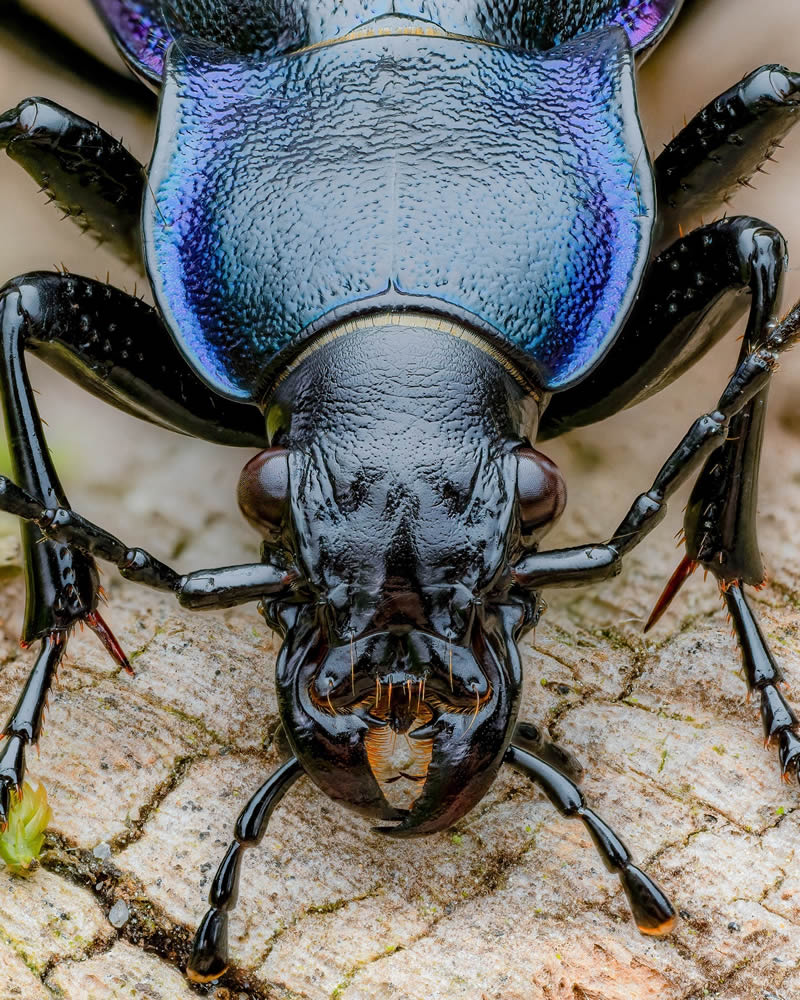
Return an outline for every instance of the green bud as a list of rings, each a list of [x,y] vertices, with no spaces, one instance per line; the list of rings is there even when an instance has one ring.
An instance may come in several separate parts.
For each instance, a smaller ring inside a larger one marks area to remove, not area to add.
[[[6,830],[0,834],[0,857],[12,872],[19,875],[30,875],[37,866],[37,860],[42,848],[45,831],[52,819],[52,811],[48,803],[46,789],[41,783],[35,788],[26,781],[21,795],[11,791],[11,806]]]

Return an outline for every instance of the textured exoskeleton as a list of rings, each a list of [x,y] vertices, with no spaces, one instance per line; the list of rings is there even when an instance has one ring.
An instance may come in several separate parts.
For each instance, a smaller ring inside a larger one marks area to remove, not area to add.
[[[44,99],[30,99],[0,118],[0,143],[77,221],[145,268],[158,307],[153,309],[100,282],[41,272],[14,279],[0,292],[1,381],[16,481],[0,480],[0,506],[23,517],[29,598],[23,639],[42,642],[40,657],[8,725],[0,763],[0,819],[24,773],[24,748],[39,737],[43,702],[73,625],[87,620],[121,663],[125,657],[97,610],[96,557],[115,563],[125,577],[174,593],[186,608],[222,608],[254,600],[283,639],[276,676],[282,722],[292,755],[248,803],[218,872],[188,966],[192,979],[211,981],[227,967],[227,916],[236,899],[242,851],[262,838],[271,812],[296,778],[306,774],[331,798],[383,823],[379,830],[397,837],[439,832],[481,800],[504,761],[531,777],[564,814],[582,818],[610,870],[618,873],[641,931],[665,934],[676,920],[673,907],[579,792],[580,764],[518,716],[522,675],[517,640],[541,615],[545,588],[606,580],[664,515],[667,498],[691,476],[696,482],[686,518],[687,554],[655,612],[659,615],[694,566],[703,565],[720,581],[742,645],[750,688],[759,691],[766,735],[778,739],[782,772],[796,771],[800,753],[795,716],[778,689],[779,671],[741,590],[763,578],[755,531],[756,482],[767,388],[779,354],[799,336],[800,312],[775,321],[787,251],[776,229],[752,217],[729,218],[683,235],[679,219],[715,204],[762,163],[796,119],[800,77],[778,66],[762,67],[715,100],[651,162],[636,107],[635,68],[679,14],[680,0],[466,0],[348,0],[336,4],[313,0],[94,0],[132,70],[160,93],[157,141],[148,172],[102,130]],[[123,410],[197,437],[260,450],[241,473],[239,506],[263,537],[261,562],[182,575],[71,511],[47,450],[24,365],[26,348]],[[544,536],[566,506],[565,482],[535,442],[616,412],[669,384],[747,312],[747,329],[738,367],[713,410],[697,419],[608,540],[567,549],[543,550]]]

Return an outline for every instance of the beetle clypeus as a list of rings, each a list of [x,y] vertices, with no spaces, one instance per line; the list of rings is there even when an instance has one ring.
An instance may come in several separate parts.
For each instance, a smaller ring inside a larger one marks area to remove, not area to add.
[[[776,739],[783,774],[796,772],[800,751],[794,716],[778,687],[779,672],[741,589],[764,579],[755,534],[755,488],[767,386],[779,355],[799,335],[800,312],[774,319],[787,257],[780,233],[757,219],[735,216],[683,234],[680,219],[715,205],[761,164],[795,121],[800,77],[778,66],[762,67],[716,100],[650,164],[636,112],[633,70],[678,15],[678,0],[574,4],[442,2],[284,5],[94,0],[131,67],[160,93],[160,122],[148,183],[139,162],[102,130],[45,99],[29,99],[0,118],[0,144],[83,226],[146,267],[158,309],[149,309],[108,285],[67,274],[31,273],[9,282],[0,293],[3,403],[16,481],[0,480],[0,506],[22,517],[28,593],[23,639],[42,642],[38,660],[6,728],[0,764],[0,817],[23,780],[26,746],[38,739],[45,698],[74,624],[86,621],[122,665],[126,657],[97,611],[96,557],[115,563],[125,577],[173,593],[186,608],[222,608],[253,601],[285,640],[276,666],[281,718],[293,756],[253,795],[217,874],[187,971],[198,982],[217,978],[227,966],[227,927],[244,849],[262,839],[271,812],[294,781],[305,773],[331,798],[383,823],[381,832],[403,837],[445,830],[481,800],[504,761],[529,776],[564,814],[582,818],[609,869],[618,873],[640,930],[659,935],[674,926],[674,908],[576,788],[581,766],[518,715],[521,678],[517,641],[541,616],[544,589],[606,580],[663,516],[666,500],[688,477],[697,480],[685,518],[687,553],[654,613],[657,618],[691,570],[701,564],[719,581],[742,647],[749,686],[760,695],[765,734]],[[120,408],[200,438],[260,450],[239,479],[239,506],[264,537],[261,562],[182,575],[70,511],[46,447],[23,362],[27,348]],[[565,506],[564,480],[536,442],[609,415],[667,386],[748,311],[747,329],[737,369],[714,409],[695,423],[609,539],[596,544],[540,552],[542,540]],[[390,751],[396,733],[407,737],[407,761],[399,764]]]

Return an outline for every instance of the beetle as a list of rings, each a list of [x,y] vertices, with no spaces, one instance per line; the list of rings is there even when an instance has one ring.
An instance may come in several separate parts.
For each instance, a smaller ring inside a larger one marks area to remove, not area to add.
[[[349,8],[246,5],[97,3],[134,70],[162,90],[159,133],[146,191],[140,164],[103,131],[44,99],[27,101],[0,119],[0,142],[78,222],[104,236],[124,258],[144,256],[159,309],[151,310],[105,285],[68,275],[36,274],[13,280],[2,291],[3,397],[16,483],[2,479],[2,507],[23,517],[28,590],[24,640],[41,640],[40,656],[6,730],[0,772],[4,812],[24,773],[24,747],[38,738],[44,699],[74,623],[87,621],[123,665],[125,657],[98,612],[94,556],[116,563],[125,577],[174,593],[186,608],[225,607],[258,599],[267,622],[285,637],[276,672],[282,718],[293,757],[253,796],[215,880],[188,969],[193,979],[216,979],[226,966],[226,930],[243,848],[262,839],[271,811],[296,778],[306,773],[332,798],[384,823],[393,837],[430,833],[450,826],[481,799],[504,761],[531,777],[564,813],[584,820],[610,869],[618,872],[641,930],[660,933],[672,927],[675,912],[659,887],[634,865],[624,844],[587,806],[575,782],[579,765],[518,717],[521,668],[515,642],[539,619],[546,587],[601,581],[619,571],[621,560],[662,518],[666,499],[687,477],[698,476],[686,518],[687,554],[655,612],[660,614],[692,567],[703,564],[720,581],[742,645],[750,687],[760,693],[766,735],[777,738],[783,773],[796,769],[800,748],[775,664],[741,588],[763,578],[755,537],[755,484],[766,389],[777,355],[797,337],[798,312],[774,322],[786,256],[780,233],[756,219],[730,219],[681,235],[679,217],[722,196],[732,183],[757,168],[795,120],[799,77],[779,67],[764,67],[718,98],[650,165],[636,113],[633,67],[676,18],[679,4],[583,5],[562,16],[545,4],[513,5],[388,4],[357,15]],[[239,505],[264,537],[261,563],[181,575],[71,512],[47,451],[23,365],[25,347],[129,413],[211,440],[262,449],[241,474]],[[536,442],[608,415],[667,385],[721,336],[748,306],[741,290],[752,293],[741,361],[716,410],[699,419],[608,541],[564,550],[541,550],[542,540],[565,506],[565,483]],[[388,748],[394,734],[408,734],[409,764],[397,769]],[[455,178],[450,145],[454,120],[465,139]]]

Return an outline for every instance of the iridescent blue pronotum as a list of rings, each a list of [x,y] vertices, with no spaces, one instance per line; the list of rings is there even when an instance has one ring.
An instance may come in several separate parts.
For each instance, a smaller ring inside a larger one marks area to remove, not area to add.
[[[516,642],[541,614],[543,589],[605,580],[661,519],[667,498],[690,476],[696,482],[686,517],[687,554],[653,615],[661,613],[688,573],[701,564],[718,579],[739,635],[749,686],[759,693],[766,736],[777,740],[783,775],[797,770],[800,748],[794,715],[778,690],[779,671],[742,592],[763,577],[754,528],[757,471],[768,383],[780,353],[800,335],[800,311],[774,322],[787,255],[779,232],[755,218],[731,217],[683,235],[679,220],[708,212],[763,163],[795,120],[800,77],[777,66],[762,67],[711,103],[650,163],[637,114],[634,67],[678,16],[679,0],[246,0],[94,0],[132,69],[161,94],[157,142],[149,172],[105,132],[47,100],[30,99],[0,118],[0,142],[74,220],[147,270],[157,309],[96,281],[53,272],[19,276],[0,291],[1,385],[16,482],[0,481],[1,506],[23,517],[28,594],[23,640],[42,642],[37,664],[7,725],[0,763],[0,820],[23,776],[25,747],[38,739],[45,696],[73,626],[85,620],[124,664],[124,655],[97,611],[96,557],[113,562],[127,578],[174,593],[189,608],[222,608],[253,600],[284,640],[276,668],[280,710],[292,756],[249,802],[218,872],[187,968],[195,981],[217,978],[227,966],[227,918],[236,897],[242,851],[262,837],[274,806],[297,778],[307,774],[328,796],[376,820],[394,837],[430,833],[452,825],[481,799],[504,762],[530,776],[562,812],[584,821],[609,869],[618,873],[641,931],[662,934],[674,924],[673,907],[612,830],[584,804],[578,762],[518,716],[522,670]],[[122,410],[197,437],[258,450],[239,480],[239,505],[264,538],[261,562],[182,575],[71,512],[48,453],[25,368],[27,349]],[[673,381],[746,312],[747,327],[738,367],[713,411],[699,417],[607,541],[542,552],[543,537],[565,506],[565,483],[535,442],[627,407]]]

